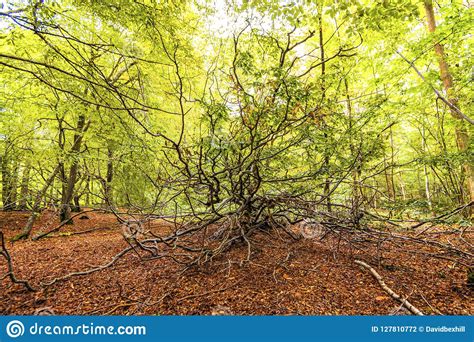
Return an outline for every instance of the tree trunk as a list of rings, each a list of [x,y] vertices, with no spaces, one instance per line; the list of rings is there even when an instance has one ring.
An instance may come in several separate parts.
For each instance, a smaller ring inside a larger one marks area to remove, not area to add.
[[[91,186],[90,188],[91,177],[89,176],[88,175],[86,179],[85,192],[85,204],[88,208],[89,207],[91,206],[90,201]]]
[[[2,187],[2,195],[3,211],[10,211],[15,209],[15,204],[13,201],[14,196],[13,195],[14,188],[13,183],[13,174],[11,169],[10,160],[8,153],[6,153],[0,157],[1,161]]]
[[[74,195],[73,197],[73,201],[74,205],[71,206],[71,211],[74,212],[81,212],[80,199],[80,195]]]
[[[109,146],[107,149],[107,170],[106,177],[105,181],[103,185],[104,189],[102,190],[104,191],[105,203],[108,208],[113,208],[114,206],[113,196],[111,182],[112,184],[114,172],[113,163],[113,149]]]
[[[325,119],[323,115],[321,118],[323,126],[325,130],[324,135],[325,142],[324,157],[324,167],[326,174],[324,185],[324,196],[326,203],[327,211],[331,213],[332,209],[330,191],[331,180],[329,174],[329,161],[330,163],[329,150],[328,135],[326,131],[327,127]],[[324,103],[326,88],[325,80],[326,70],[325,55],[324,42],[323,29],[322,12],[323,8],[320,5],[318,18],[319,24],[319,44],[320,48],[321,68],[321,103]]]
[[[437,42],[434,46],[434,49],[438,59],[441,79],[449,102],[456,107],[459,108],[458,100],[453,93],[453,80],[446,58],[443,45]],[[469,135],[463,119],[453,108],[450,108],[451,115],[457,120],[456,124],[455,133],[457,147],[460,152],[466,152],[469,146]],[[464,192],[466,192],[472,202],[474,199],[474,169],[470,162],[465,162],[463,168],[466,178],[466,184]],[[424,5],[427,18],[428,28],[429,32],[434,33],[436,29],[436,23],[432,0],[424,0]],[[472,206],[470,210],[472,216],[473,212]]]
[[[13,166],[11,176],[11,186],[10,197],[10,201],[12,204],[12,210],[16,210],[17,208],[18,194],[18,188],[19,168],[19,164],[16,160],[13,164]]]
[[[407,199],[406,191],[405,188],[405,184],[403,180],[403,174],[401,170],[400,170],[398,174],[399,174],[399,180],[400,188],[403,200],[404,201],[408,200]]]
[[[428,171],[426,163],[425,162],[423,166],[425,185],[425,193],[428,206],[430,211],[432,211],[432,206],[431,195],[429,177]],[[422,130],[422,151],[423,155],[425,155],[427,151],[426,152],[427,147],[425,133],[425,129],[423,125]]]
[[[52,184],[54,179],[59,172],[60,169],[59,164],[53,171],[52,173],[46,181],[43,187],[37,194],[34,201],[32,208],[32,212],[26,224],[21,233],[13,238],[12,241],[14,241],[27,238],[30,234],[34,223],[38,215],[42,200],[51,184]]]
[[[87,129],[87,126],[85,120],[85,115],[81,114],[78,118],[74,140],[73,145],[71,149],[71,154],[72,160],[66,185],[65,186],[65,191],[63,195],[62,200],[60,212],[60,222],[66,221],[71,224],[74,222],[70,219],[71,205],[71,200],[73,199],[74,191],[78,173],[79,160],[79,156],[83,135]]]
[[[395,171],[394,166],[395,168],[395,156],[394,149],[393,130],[391,126],[390,128],[390,156],[390,182],[391,190],[393,198],[393,201],[395,201],[397,196],[394,177]]]
[[[384,172],[386,185],[388,197],[390,201],[394,201],[395,200],[395,196],[394,187],[392,181],[392,176],[389,169],[393,166],[390,166],[385,155],[384,156]]]
[[[361,213],[360,208],[362,193],[359,181],[360,178],[362,165],[361,154],[359,150],[356,150],[353,139],[354,134],[353,129],[353,125],[354,119],[352,113],[352,106],[350,98],[349,89],[348,83],[346,78],[344,78],[344,82],[346,99],[346,106],[347,114],[349,119],[350,141],[350,149],[352,156],[355,156],[356,160],[352,172],[352,214],[354,221],[354,223],[358,228],[359,224],[360,215]]]
[[[22,173],[22,176],[20,188],[20,197],[18,209],[23,210],[27,210],[29,202],[28,200],[29,194],[29,188],[30,174],[31,166],[28,162],[25,166]]]

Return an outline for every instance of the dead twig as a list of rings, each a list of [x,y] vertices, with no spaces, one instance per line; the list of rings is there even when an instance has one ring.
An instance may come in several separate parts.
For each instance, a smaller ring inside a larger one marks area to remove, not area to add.
[[[433,311],[434,312],[438,315],[444,315],[441,311],[431,305],[428,301],[423,295],[424,294],[419,293],[422,298],[425,302]]]
[[[234,287],[240,283],[241,282],[237,282],[233,284],[224,288],[214,290],[205,292],[203,293],[190,295],[179,298],[176,302],[180,302],[185,300],[205,296],[216,293],[225,291],[229,289]]]
[[[424,314],[417,308],[406,299],[402,298],[399,294],[396,293],[385,284],[382,277],[378,274],[376,270],[366,263],[359,260],[355,260],[354,262],[359,265],[368,270],[378,282],[384,291],[385,291],[394,299],[400,302],[404,306],[411,312],[416,315],[423,316]]]

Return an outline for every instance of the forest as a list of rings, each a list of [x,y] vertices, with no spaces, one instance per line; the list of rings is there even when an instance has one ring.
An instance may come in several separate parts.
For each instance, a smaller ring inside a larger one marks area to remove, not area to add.
[[[0,151],[1,177],[0,246],[0,315],[474,315],[474,2],[466,0],[0,0]]]

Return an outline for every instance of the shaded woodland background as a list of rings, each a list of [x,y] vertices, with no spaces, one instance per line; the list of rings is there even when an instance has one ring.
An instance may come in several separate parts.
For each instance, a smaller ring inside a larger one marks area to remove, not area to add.
[[[416,306],[406,302],[409,295],[390,294],[379,301],[396,299],[412,315],[418,312],[472,314],[473,258],[472,217],[474,204],[473,99],[474,4],[470,1],[388,0],[307,1],[46,1],[9,1],[0,7],[0,77],[1,237],[7,291],[27,290],[19,295],[26,307],[5,298],[3,313],[25,312],[51,299],[50,287],[65,290],[65,283],[105,274],[137,284],[136,277],[106,273],[131,263],[142,272],[166,268],[165,274],[153,275],[170,281],[175,276],[217,268],[229,277],[234,266],[239,269],[256,263],[273,271],[257,276],[279,284],[278,272],[298,256],[305,271],[315,268],[304,254],[323,257],[335,272],[366,272],[368,284],[378,281],[370,276],[371,266],[397,272],[396,276],[429,288],[414,297]],[[137,292],[146,297],[104,310],[99,302],[79,313],[113,314],[139,305],[128,314],[164,312],[169,313],[213,313],[220,304],[181,310],[177,303],[201,296],[157,293],[152,286]],[[232,313],[302,314],[387,313],[376,299],[365,311],[358,302],[342,309],[305,307],[307,296],[297,290],[297,308],[270,306],[233,309]],[[452,306],[434,305],[436,289],[432,288],[438,281]],[[306,274],[281,273],[284,280],[310,281]],[[74,307],[63,296],[54,299],[66,314]],[[284,290],[269,287],[267,299]],[[72,269],[63,261],[69,255],[75,257]],[[407,270],[393,260],[402,255],[398,263],[414,264]],[[334,265],[329,256],[342,258],[343,264]],[[43,267],[57,261],[53,274]],[[27,257],[42,251],[36,262]],[[359,290],[345,287],[340,295]],[[52,245],[63,257],[55,259]],[[219,276],[210,282],[229,282]],[[231,283],[244,290],[245,283]],[[264,257],[273,250],[275,259]],[[118,298],[125,299],[121,285]],[[78,247],[85,255],[73,254]]]

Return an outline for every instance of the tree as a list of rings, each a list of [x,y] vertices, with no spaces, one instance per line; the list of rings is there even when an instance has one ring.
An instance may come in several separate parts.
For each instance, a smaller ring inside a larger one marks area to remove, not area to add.
[[[212,223],[225,225],[220,247],[212,252],[203,247],[204,258],[219,253],[240,241],[251,246],[251,235],[258,229],[280,228],[303,219],[323,220],[322,215],[347,215],[353,229],[363,229],[362,215],[372,210],[383,210],[390,217],[416,213],[419,217],[450,208],[454,198],[461,203],[467,187],[461,185],[472,173],[467,121],[460,107],[469,109],[469,71],[472,65],[466,52],[473,43],[466,37],[472,10],[454,6],[442,16],[447,19],[436,26],[432,3],[376,1],[302,2],[280,4],[264,0],[247,1],[238,6],[227,4],[229,24],[218,31],[213,29],[221,10],[204,1],[196,5],[183,0],[178,3],[62,0],[57,2],[11,3],[1,11],[0,78],[2,82],[0,122],[2,165],[2,199],[4,208],[28,207],[35,216],[45,207],[55,210],[60,222],[72,222],[70,212],[88,206],[113,211],[121,221],[125,213],[174,217],[175,225],[194,227],[188,234],[201,234]],[[432,38],[436,38],[436,49],[447,100],[438,90],[438,75],[430,71]],[[421,7],[432,14],[430,38],[417,24]],[[437,95],[446,108],[433,106],[433,90]],[[446,54],[443,46],[459,54],[459,60]],[[448,111],[459,120],[444,120]],[[457,131],[456,142],[448,135],[452,129]],[[26,236],[30,233],[34,219],[27,225]],[[450,17],[458,10],[459,23]]]
[[[442,80],[444,89],[448,97],[448,101],[453,106],[450,106],[450,112],[453,118],[457,120],[455,131],[456,141],[458,149],[461,153],[468,153],[470,150],[470,143],[469,134],[464,119],[455,108],[459,108],[459,101],[456,97],[453,87],[453,78],[449,70],[449,66],[447,62],[443,46],[439,41],[435,41],[434,49],[438,59],[440,76]],[[466,190],[461,192],[467,194],[471,201],[474,201],[474,170],[472,164],[472,159],[467,155],[468,159],[463,164],[466,180]],[[436,23],[432,0],[424,0],[424,4],[429,32],[434,34],[436,31]]]

